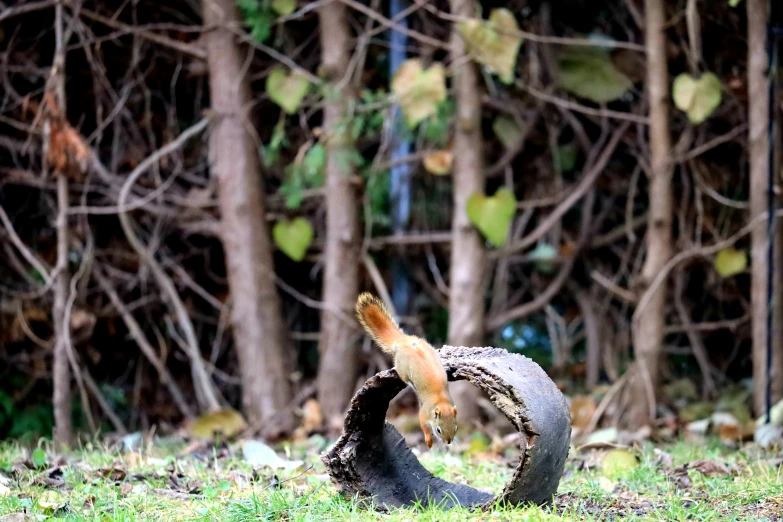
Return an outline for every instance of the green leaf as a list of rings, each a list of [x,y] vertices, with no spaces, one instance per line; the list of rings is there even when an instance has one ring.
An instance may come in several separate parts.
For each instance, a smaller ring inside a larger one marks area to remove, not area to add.
[[[577,146],[573,143],[569,143],[569,144],[558,146],[555,153],[558,161],[561,172],[566,173],[570,172],[575,168],[577,159]]]
[[[304,197],[304,188],[300,180],[290,181],[282,184],[279,190],[285,199],[285,204],[286,208],[294,210],[300,208],[302,202]]]
[[[472,19],[459,23],[457,28],[466,44],[468,51],[475,60],[483,64],[498,76],[503,83],[512,84],[517,58],[522,39],[518,24],[512,12],[503,8],[491,10],[488,21]]]
[[[304,156],[303,163],[305,168],[305,172],[308,177],[313,177],[323,173],[326,163],[326,150],[324,146],[320,144],[313,145]]]
[[[686,113],[690,121],[696,125],[701,123],[708,118],[721,103],[722,95],[722,85],[720,80],[715,74],[705,73],[697,80],[688,74],[684,73],[676,77],[672,86],[672,94],[676,107]]]
[[[624,478],[631,474],[640,465],[636,456],[627,450],[619,449],[613,449],[604,456],[602,463],[602,471],[604,476],[612,480]]]
[[[714,261],[714,266],[719,275],[723,278],[727,278],[741,273],[746,269],[748,262],[748,258],[746,252],[732,248],[727,248],[718,252]]]
[[[269,75],[266,82],[266,90],[272,100],[289,114],[295,113],[308,93],[310,86],[308,79],[299,73],[295,72],[288,74],[281,68],[275,68]]]
[[[494,133],[506,149],[510,149],[516,145],[520,138],[523,132],[522,128],[515,119],[505,116],[499,116],[493,121],[492,128]]]
[[[409,59],[400,66],[392,81],[392,89],[402,110],[406,124],[411,129],[416,127],[420,122],[437,113],[437,104],[446,99],[445,72],[441,63],[434,63],[427,70],[423,70],[419,59]]]
[[[271,5],[272,9],[279,15],[284,16],[292,14],[296,9],[296,0],[272,0]]]
[[[43,468],[47,466],[47,459],[45,451],[40,448],[36,448],[32,453],[32,461],[33,465],[37,468]]]
[[[489,197],[481,193],[474,193],[468,199],[466,208],[469,219],[491,244],[497,247],[501,246],[506,242],[513,217],[516,211],[516,200],[514,194],[509,189],[503,188],[497,191],[494,196]]]
[[[607,52],[600,48],[577,46],[570,46],[562,49],[558,56],[559,71],[557,79],[559,85],[576,96],[598,103],[606,103],[619,99],[632,87],[632,82],[621,72],[616,68]]]
[[[742,0],[729,0],[728,3],[729,6],[733,8],[737,7],[741,1]]]
[[[273,236],[275,244],[291,259],[298,262],[304,259],[307,250],[312,241],[314,234],[311,224],[305,218],[299,217],[291,221],[278,221],[273,228]]]

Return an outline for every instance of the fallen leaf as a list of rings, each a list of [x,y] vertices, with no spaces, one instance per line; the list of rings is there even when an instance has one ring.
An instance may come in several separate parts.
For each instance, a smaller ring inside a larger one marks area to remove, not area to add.
[[[728,476],[730,473],[729,469],[724,465],[716,462],[705,460],[698,460],[689,464],[688,468],[698,471],[706,476],[717,477]]]
[[[636,456],[627,450],[619,449],[609,450],[603,459],[602,466],[602,471],[604,476],[612,480],[624,478],[628,476],[639,466],[639,462]]]
[[[610,479],[604,476],[598,477],[598,482],[600,489],[607,493],[613,493],[613,492],[617,484]]]
[[[754,441],[760,446],[766,449],[779,448],[783,448],[783,426],[779,426],[772,424],[763,424],[755,427]]]
[[[442,150],[440,151],[436,151],[425,156],[423,162],[425,169],[429,172],[436,175],[447,175],[451,170],[452,166],[453,156],[451,152],[446,150]]]
[[[226,409],[213,412],[207,413],[196,418],[189,427],[189,432],[192,438],[206,440],[210,440],[214,438],[216,433],[220,433],[227,438],[231,438],[238,434],[248,427],[242,415],[235,411],[230,409]]]
[[[97,470],[97,471],[100,476],[113,482],[120,482],[124,480],[127,475],[127,471],[123,469],[116,467],[111,467],[107,468],[101,468]]]
[[[699,124],[708,118],[721,103],[722,95],[722,85],[720,80],[714,73],[705,73],[698,80],[686,73],[682,73],[675,78],[672,85],[672,95],[676,106],[688,115],[689,120],[694,124]]]
[[[483,64],[498,76],[503,83],[512,84],[517,58],[522,39],[518,24],[512,12],[503,8],[491,9],[488,20],[470,19],[458,24],[457,29],[465,42],[468,51],[475,60]]]
[[[576,396],[571,399],[570,410],[572,421],[572,426],[576,428],[582,429],[586,428],[595,413],[597,405],[594,399],[589,396]]]
[[[274,469],[285,469],[289,471],[297,468],[303,465],[303,461],[299,460],[293,460],[289,461],[278,456],[272,448],[262,442],[253,440],[248,440],[243,443],[242,448],[244,459],[251,465],[255,467],[268,467]]]
[[[402,110],[406,124],[410,129],[414,128],[423,120],[436,114],[438,104],[446,99],[445,73],[442,64],[434,63],[427,70],[422,69],[421,61],[417,59],[408,59],[398,69],[392,81],[392,90]]]
[[[509,189],[501,188],[491,197],[487,196],[482,193],[474,193],[468,199],[466,208],[469,219],[491,244],[497,247],[501,246],[506,242],[513,217],[516,212],[516,200],[514,194]]]
[[[678,489],[690,489],[692,482],[688,474],[688,465],[684,465],[673,469],[670,473],[667,474],[668,478],[673,481]]]
[[[714,411],[715,407],[714,403],[708,402],[695,402],[679,410],[679,417],[682,422],[688,423],[704,419],[708,419]]]
[[[47,490],[40,495],[37,500],[37,504],[43,511],[50,512],[57,511],[64,506],[63,497],[55,491]]]
[[[654,454],[656,458],[655,464],[669,471],[673,465],[673,459],[672,455],[658,448],[654,448]]]
[[[308,92],[310,87],[310,83],[308,79],[298,72],[287,73],[281,68],[275,68],[269,75],[266,82],[266,90],[272,100],[289,114],[295,113],[301,104]]]
[[[588,436],[585,442],[587,444],[592,445],[611,444],[617,442],[618,436],[618,430],[615,428],[606,428],[604,429],[595,431]]]
[[[311,224],[304,217],[298,217],[290,221],[278,221],[273,228],[273,238],[275,243],[288,257],[297,262],[301,261],[304,257],[312,241],[314,234]]]

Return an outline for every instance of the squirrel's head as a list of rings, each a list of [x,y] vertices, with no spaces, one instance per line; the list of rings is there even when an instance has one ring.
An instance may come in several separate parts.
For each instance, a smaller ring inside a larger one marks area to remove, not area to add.
[[[433,428],[436,435],[446,444],[450,444],[453,440],[457,431],[457,410],[452,401],[444,397],[433,409]]]

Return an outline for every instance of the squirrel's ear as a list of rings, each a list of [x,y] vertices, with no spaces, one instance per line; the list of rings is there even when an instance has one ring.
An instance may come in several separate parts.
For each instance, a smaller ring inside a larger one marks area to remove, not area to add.
[[[440,417],[441,411],[440,413],[440,408],[439,406],[435,406],[434,411],[434,415],[435,419],[439,419]]]

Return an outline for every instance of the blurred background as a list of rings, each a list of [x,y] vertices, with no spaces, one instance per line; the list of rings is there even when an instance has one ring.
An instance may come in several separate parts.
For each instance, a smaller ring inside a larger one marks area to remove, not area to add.
[[[496,346],[530,357],[544,368],[569,399],[578,437],[662,437],[713,428],[726,440],[752,439],[756,422],[783,397],[783,312],[779,306],[781,232],[768,217],[777,210],[779,134],[771,133],[782,109],[775,99],[776,45],[767,45],[770,3],[760,0],[600,1],[241,0],[1,1],[0,9],[0,439],[50,437],[65,445],[81,433],[171,432],[211,413],[241,412],[242,424],[270,439],[315,433],[339,435],[350,398],[367,378],[392,365],[353,320],[353,306],[360,290],[382,297],[407,332],[424,337],[435,346]],[[472,426],[503,425],[493,407],[468,385],[451,384],[462,422]],[[417,411],[415,397],[407,391],[392,405],[391,415]]]

